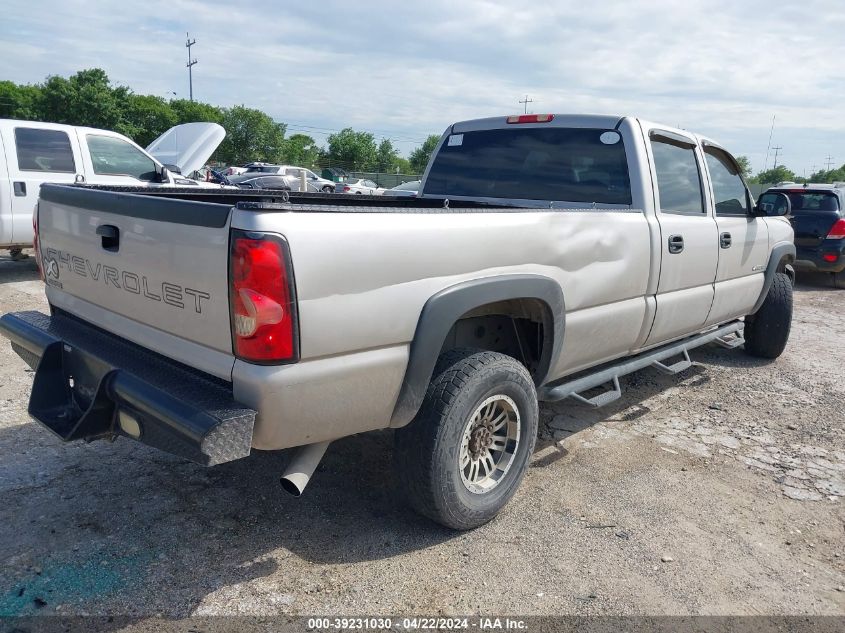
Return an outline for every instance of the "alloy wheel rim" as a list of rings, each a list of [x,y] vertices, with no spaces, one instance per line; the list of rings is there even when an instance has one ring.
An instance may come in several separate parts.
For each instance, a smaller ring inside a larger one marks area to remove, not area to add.
[[[521,422],[518,408],[512,399],[502,394],[487,397],[475,410],[467,422],[462,437],[458,466],[464,486],[473,494],[484,494],[496,488],[501,482],[513,464],[519,444]]]

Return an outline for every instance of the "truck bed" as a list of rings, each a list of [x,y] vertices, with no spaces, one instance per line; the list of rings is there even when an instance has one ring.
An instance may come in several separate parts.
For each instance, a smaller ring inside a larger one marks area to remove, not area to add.
[[[428,209],[432,210],[457,211],[464,209],[522,210],[522,208],[503,204],[495,204],[462,200],[458,203],[450,203],[441,199],[431,198],[379,196],[348,194],[305,193],[268,190],[199,190],[193,187],[175,188],[132,187],[77,184],[71,185],[50,185],[43,186],[41,197],[57,201],[66,201],[66,195],[82,201],[85,196],[84,192],[107,192],[205,203],[250,209],[252,205],[263,210],[268,209],[267,204],[283,204],[285,210],[300,212],[350,212],[387,213]],[[90,201],[96,198],[88,197]]]

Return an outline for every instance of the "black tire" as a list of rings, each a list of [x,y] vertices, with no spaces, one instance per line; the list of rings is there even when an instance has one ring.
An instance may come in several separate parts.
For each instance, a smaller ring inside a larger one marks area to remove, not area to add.
[[[845,270],[844,270],[837,273],[833,273],[833,284],[835,288],[841,289],[845,289]]]
[[[322,190],[323,193],[329,193],[333,192],[333,188],[331,186],[327,185],[325,186],[323,186],[321,190]]]
[[[793,307],[793,288],[789,277],[786,273],[778,272],[775,276],[773,282],[761,307],[755,314],[746,317],[744,330],[745,346],[745,351],[752,356],[771,359],[779,357],[785,349],[790,332]]]
[[[358,191],[356,192],[354,192],[358,195],[362,195],[362,192]]]
[[[411,507],[421,514],[444,526],[459,530],[467,530],[483,525],[495,517],[515,493],[526,471],[536,440],[539,408],[534,384],[526,368],[512,357],[498,353],[468,349],[456,349],[445,353],[439,358],[421,407],[414,420],[395,434],[395,464],[400,490]],[[508,444],[511,450],[508,466],[491,489],[474,493],[464,481],[459,461],[464,434],[473,415],[487,400],[503,395],[514,404],[520,423],[507,426],[519,440]]]

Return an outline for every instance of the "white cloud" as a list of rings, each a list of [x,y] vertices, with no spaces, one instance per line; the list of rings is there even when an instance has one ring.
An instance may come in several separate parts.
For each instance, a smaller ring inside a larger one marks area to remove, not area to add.
[[[17,63],[6,65],[6,79],[36,83],[49,74],[68,74],[84,67],[103,66],[113,79],[143,93],[187,95],[185,31],[196,37],[195,97],[221,106],[241,103],[260,108],[323,141],[326,132],[350,125],[396,139],[405,152],[456,120],[518,112],[518,99],[529,93],[534,111],[632,114],[712,135],[762,169],[772,115],[778,116],[773,143],[784,147],[782,161],[799,171],[822,163],[828,153],[845,163],[845,85],[838,68],[845,51],[845,9],[840,0],[806,0],[799,5],[776,7],[760,0],[683,3],[669,0],[635,3],[629,1],[516,3],[487,0],[432,0],[424,4],[387,2],[350,3],[333,0],[308,4],[240,2],[211,3],[185,0],[110,3],[78,0],[44,0],[5,9],[0,32],[0,55]]]

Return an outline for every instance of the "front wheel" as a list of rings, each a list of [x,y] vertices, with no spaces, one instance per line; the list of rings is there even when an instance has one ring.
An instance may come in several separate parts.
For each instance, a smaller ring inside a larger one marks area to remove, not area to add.
[[[761,307],[755,314],[746,317],[744,330],[745,346],[745,351],[752,356],[773,359],[779,357],[784,350],[790,333],[793,307],[793,286],[787,273],[779,272],[775,274],[773,282]]]
[[[439,359],[419,412],[409,425],[397,431],[395,437],[395,466],[401,489],[409,504],[418,512],[443,525],[454,529],[467,530],[485,524],[497,515],[515,493],[524,475],[535,444],[538,422],[538,403],[534,384],[526,368],[512,357],[497,353],[459,348],[443,354]]]

